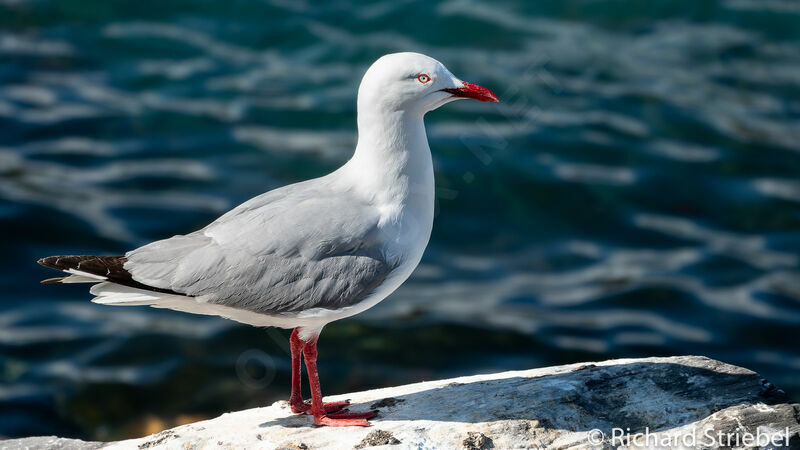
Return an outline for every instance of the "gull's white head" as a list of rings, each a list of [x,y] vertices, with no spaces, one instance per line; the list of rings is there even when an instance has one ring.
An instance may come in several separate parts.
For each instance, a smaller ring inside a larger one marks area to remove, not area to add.
[[[482,101],[498,102],[497,96],[486,88],[459,80],[445,66],[435,59],[419,53],[404,52],[385,55],[372,64],[363,77],[358,91],[358,107],[360,112],[373,111],[403,111],[422,115],[451,101],[463,98],[470,98]]]

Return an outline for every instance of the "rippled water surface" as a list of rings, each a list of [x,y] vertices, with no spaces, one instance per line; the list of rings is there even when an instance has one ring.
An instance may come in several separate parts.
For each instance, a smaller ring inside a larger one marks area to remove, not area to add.
[[[462,78],[491,87],[503,103],[458,102],[428,115],[427,124],[437,177],[437,217],[431,242],[419,269],[393,296],[365,314],[327,327],[320,344],[323,388],[332,393],[459,375],[619,357],[701,354],[757,370],[798,399],[800,389],[800,5],[790,0],[493,2],[449,1],[310,2],[277,0],[258,2],[144,2],[0,0],[0,296],[0,435],[56,434],[101,439],[138,435],[166,426],[287,398],[289,379],[284,330],[261,331],[221,319],[142,308],[119,309],[91,304],[85,286],[41,286],[38,280],[54,275],[33,262],[45,255],[80,253],[119,254],[142,243],[199,228],[229,208],[265,190],[330,172],[348,158],[355,142],[355,92],[362,73],[373,59],[387,52],[413,50],[433,55]]]

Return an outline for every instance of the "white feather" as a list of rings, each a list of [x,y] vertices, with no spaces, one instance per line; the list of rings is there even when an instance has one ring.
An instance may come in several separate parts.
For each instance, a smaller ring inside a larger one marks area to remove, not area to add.
[[[71,283],[70,282],[94,282],[107,280],[107,277],[86,272],[75,269],[68,269],[63,272],[72,274],[61,282]],[[74,279],[75,281],[65,281],[69,279]],[[84,279],[90,279],[85,281]],[[77,280],[82,280],[78,281]]]
[[[90,290],[90,294],[97,296],[91,301],[99,304],[127,306],[150,305],[163,300],[169,296],[175,296],[170,294],[166,294],[129,287],[109,282],[103,282],[93,286]]]
[[[58,282],[63,283],[96,283],[102,281],[95,278],[82,276],[80,275],[71,275],[66,277],[65,277]]]

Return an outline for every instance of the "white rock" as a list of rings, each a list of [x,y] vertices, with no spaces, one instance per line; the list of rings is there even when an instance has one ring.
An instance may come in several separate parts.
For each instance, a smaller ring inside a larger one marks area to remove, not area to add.
[[[630,441],[612,440],[614,429],[630,430],[629,438],[640,432],[638,443],[650,448],[721,447],[745,448],[748,434],[757,439],[772,438],[774,442],[800,448],[800,404],[789,402],[783,393],[752,371],[701,357],[675,357],[617,360],[588,364],[579,364],[434,381],[329,397],[325,400],[351,399],[354,412],[377,408],[380,412],[369,428],[342,428],[314,427],[311,416],[293,415],[285,400],[266,407],[225,414],[217,418],[178,427],[146,437],[104,444],[107,449],[230,449],[253,448],[275,449],[430,448],[454,449],[461,448],[625,448]],[[0,441],[0,449],[17,449],[26,447],[97,448],[99,443],[92,443],[48,437]]]

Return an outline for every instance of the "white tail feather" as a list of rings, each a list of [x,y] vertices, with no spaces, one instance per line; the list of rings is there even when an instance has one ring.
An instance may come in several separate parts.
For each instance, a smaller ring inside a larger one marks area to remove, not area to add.
[[[99,304],[125,306],[154,305],[171,298],[182,297],[186,297],[176,295],[156,292],[125,286],[110,282],[102,282],[91,287],[90,293],[96,297],[91,301]]]
[[[58,283],[96,283],[101,281],[96,278],[88,277],[80,275],[70,275],[61,279]]]
[[[64,283],[76,283],[97,282],[107,280],[106,277],[82,271],[75,269],[68,269],[63,271],[72,275],[65,278],[60,282]]]

